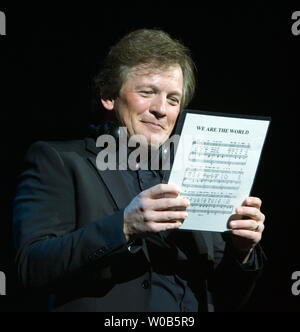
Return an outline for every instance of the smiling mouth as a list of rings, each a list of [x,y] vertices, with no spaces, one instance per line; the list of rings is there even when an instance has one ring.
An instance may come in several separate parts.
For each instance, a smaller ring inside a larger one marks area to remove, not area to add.
[[[142,121],[142,123],[144,123],[148,127],[155,130],[160,130],[165,129],[159,124],[158,124],[151,122]]]

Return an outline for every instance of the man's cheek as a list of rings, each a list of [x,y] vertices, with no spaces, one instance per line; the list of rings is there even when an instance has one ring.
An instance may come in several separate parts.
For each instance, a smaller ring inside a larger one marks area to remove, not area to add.
[[[176,113],[170,117],[168,122],[170,131],[171,133],[175,125],[177,118],[179,114],[179,113],[180,112]]]
[[[140,94],[135,93],[131,93],[127,95],[127,107],[128,107],[133,111],[138,114],[142,113],[149,108],[150,102],[150,100],[139,95]]]

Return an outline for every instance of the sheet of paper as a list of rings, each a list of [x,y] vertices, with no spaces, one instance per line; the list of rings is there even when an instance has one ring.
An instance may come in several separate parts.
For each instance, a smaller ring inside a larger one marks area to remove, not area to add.
[[[231,215],[235,213],[235,208],[241,205],[245,199],[250,193],[258,165],[262,149],[270,121],[255,119],[205,115],[203,114],[187,113],[181,134],[172,169],[169,178],[169,182],[180,186],[182,190],[180,196],[187,197],[192,205],[187,209],[188,217],[180,229],[222,232],[227,230],[227,224]]]

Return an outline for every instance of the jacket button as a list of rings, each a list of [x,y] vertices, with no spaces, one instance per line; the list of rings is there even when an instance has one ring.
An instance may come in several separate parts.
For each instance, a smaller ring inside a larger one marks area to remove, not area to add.
[[[142,287],[145,289],[149,289],[150,285],[150,282],[148,280],[144,280],[142,284]]]
[[[103,247],[99,249],[98,252],[100,254],[104,254],[106,252],[106,248],[104,247]]]

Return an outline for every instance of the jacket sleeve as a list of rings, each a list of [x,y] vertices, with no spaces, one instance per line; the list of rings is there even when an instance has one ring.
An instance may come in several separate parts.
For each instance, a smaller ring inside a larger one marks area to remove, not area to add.
[[[24,169],[21,175],[14,202],[13,227],[16,252],[16,261],[19,279],[25,288],[37,288],[44,287],[48,288],[67,281],[69,277],[95,265],[104,264],[106,259],[118,251],[126,249],[126,240],[123,233],[123,210],[112,215],[90,223],[78,230],[76,226],[76,210],[73,174],[66,166],[59,152],[49,144],[44,142],[38,142],[33,144],[26,155]]]
[[[249,263],[241,264],[237,259],[227,234],[214,233],[214,262],[215,264],[214,271],[209,283],[209,289],[215,311],[236,311],[241,310],[248,300],[252,293],[257,280],[260,277],[266,257],[260,245],[257,245],[253,252]]]

